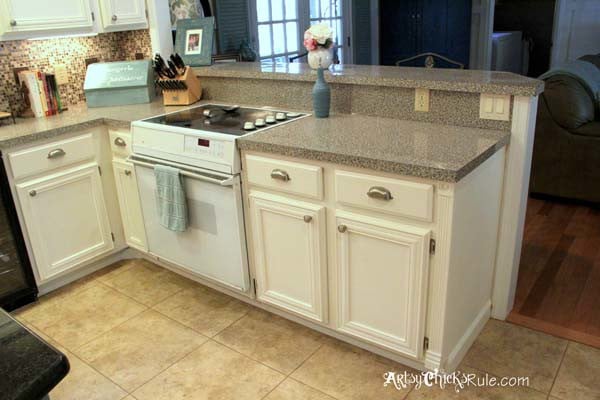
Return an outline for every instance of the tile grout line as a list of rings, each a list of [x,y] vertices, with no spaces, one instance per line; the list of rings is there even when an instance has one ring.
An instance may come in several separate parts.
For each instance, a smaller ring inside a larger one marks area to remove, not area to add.
[[[571,343],[572,342],[568,341],[564,351],[563,352],[560,362],[553,379],[552,384],[548,393],[548,398],[550,398],[550,396],[554,387],[559,374],[561,368],[564,362],[565,357],[569,347]]]
[[[292,380],[296,381],[295,379],[291,378],[291,375],[296,371],[309,359],[320,349],[321,349],[324,344],[325,343],[320,343],[318,347],[305,358],[300,364],[284,377],[284,379],[282,380],[272,389],[264,396],[260,399],[262,400],[266,399],[269,395],[279,387],[282,383],[288,379],[292,379]],[[328,394],[321,391],[315,388],[313,388],[323,394],[328,395]],[[312,387],[313,386],[305,385],[307,386],[312,388]],[[298,381],[297,381],[303,384],[305,383]]]
[[[203,335],[207,340],[190,351],[188,352],[160,371],[145,382],[141,384],[134,389],[128,394],[132,395],[135,399],[135,397],[131,394],[154,379],[181,361],[186,357],[199,349],[209,342],[210,338],[207,337]]]

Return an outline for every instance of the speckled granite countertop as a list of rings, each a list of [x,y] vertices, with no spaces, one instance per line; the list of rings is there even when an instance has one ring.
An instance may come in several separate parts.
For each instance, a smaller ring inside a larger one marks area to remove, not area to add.
[[[311,116],[283,125],[240,138],[237,145],[242,149],[280,154],[287,156],[327,162],[448,182],[457,182],[509,142],[510,132],[460,127],[436,124],[357,115],[334,115],[324,119],[317,119]]]
[[[0,398],[4,400],[25,400],[40,399],[47,394],[65,377],[69,370],[69,362],[66,356],[36,336],[11,317],[0,308]]]
[[[431,69],[407,67],[355,65],[333,65],[326,74],[326,80],[333,83],[381,86],[409,88],[426,88],[435,90],[532,96],[538,95],[543,91],[544,85],[543,81],[507,72],[472,70],[442,69]],[[216,77],[283,80],[308,81],[314,81],[317,73],[304,63],[277,64],[267,63],[224,63],[206,67],[199,67],[194,69],[200,77]]]
[[[338,114],[326,119],[316,119],[311,116],[239,139],[239,148],[260,151],[271,152],[294,157],[305,158],[442,181],[457,182],[508,142],[510,132],[471,128],[359,115]],[[17,124],[0,126],[0,150],[106,124],[110,127],[129,129],[131,122],[188,107],[166,107],[159,100],[146,104],[112,107],[88,108],[83,104],[70,107],[68,111],[56,116],[45,118],[17,120]]]
[[[106,124],[111,127],[129,129],[131,121],[147,118],[187,107],[165,107],[162,103],[162,98],[151,103],[134,105],[93,108],[88,108],[84,103],[72,106],[66,111],[56,116],[41,118],[18,119],[16,124],[3,123],[0,127],[0,148],[8,148],[63,134]]]

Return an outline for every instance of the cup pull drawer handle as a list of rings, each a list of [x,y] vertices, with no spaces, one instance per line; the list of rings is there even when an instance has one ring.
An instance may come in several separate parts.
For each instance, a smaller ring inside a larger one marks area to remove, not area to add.
[[[61,157],[66,155],[66,152],[62,149],[58,148],[60,149],[55,149],[50,151],[47,156],[48,159],[53,159]]]
[[[347,226],[342,224],[340,225],[338,225],[337,230],[341,233],[345,233],[347,230]]]
[[[130,171],[132,170],[125,170],[124,172],[126,176],[130,176],[132,172]]]
[[[393,199],[391,192],[387,189],[383,187],[377,186],[373,186],[375,187],[372,187],[368,190],[367,195],[371,198],[379,199],[383,200],[388,201]]]
[[[277,179],[286,182],[291,180],[291,179],[289,175],[286,171],[279,169],[274,169],[271,173],[270,175],[272,179]]]
[[[116,146],[125,147],[126,145],[126,144],[125,140],[119,137],[117,137],[116,139],[115,137],[114,143]]]

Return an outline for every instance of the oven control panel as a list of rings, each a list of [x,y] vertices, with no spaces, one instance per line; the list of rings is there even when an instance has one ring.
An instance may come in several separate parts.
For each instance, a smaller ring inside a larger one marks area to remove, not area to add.
[[[204,138],[200,138],[196,136],[185,136],[184,145],[184,153],[197,155],[202,156],[208,156],[213,158],[223,159],[225,151],[225,146],[222,141]]]

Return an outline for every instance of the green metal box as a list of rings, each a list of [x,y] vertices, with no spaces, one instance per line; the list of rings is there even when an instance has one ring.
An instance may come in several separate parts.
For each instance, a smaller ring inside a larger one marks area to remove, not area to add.
[[[148,103],[152,101],[155,96],[154,81],[154,76],[150,60],[140,60],[138,61],[131,61],[100,63],[96,63],[88,65],[84,86],[84,90],[88,107],[98,107]]]

